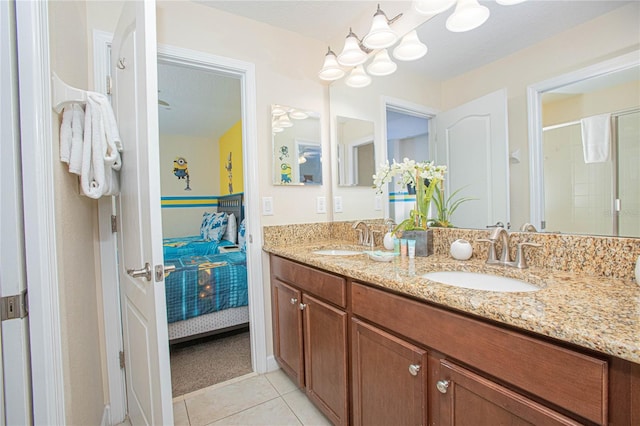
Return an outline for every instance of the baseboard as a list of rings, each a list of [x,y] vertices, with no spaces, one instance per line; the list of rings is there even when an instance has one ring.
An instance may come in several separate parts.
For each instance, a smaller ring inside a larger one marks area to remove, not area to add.
[[[274,356],[273,355],[268,357],[267,358],[267,372],[271,372],[280,369],[280,367],[277,363]]]
[[[110,405],[108,403],[104,408],[102,418],[100,425],[103,426],[112,426],[111,421],[110,409]]]

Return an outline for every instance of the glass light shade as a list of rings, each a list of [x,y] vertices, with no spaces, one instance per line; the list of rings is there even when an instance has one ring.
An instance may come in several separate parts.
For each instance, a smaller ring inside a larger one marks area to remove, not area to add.
[[[286,113],[278,118],[277,122],[276,122],[278,127],[286,128],[294,126],[293,125],[293,124],[289,119],[288,115]]]
[[[488,8],[479,4],[477,0],[458,0],[456,8],[453,14],[446,20],[446,28],[453,32],[465,32],[476,28],[483,24],[488,19],[490,12]]]
[[[372,63],[368,65],[367,69],[368,73],[374,76],[384,76],[389,75],[396,71],[398,65],[391,61],[386,48],[376,53],[376,54]]]
[[[294,109],[289,112],[289,117],[292,119],[300,120],[308,118],[308,114],[303,111]]]
[[[284,131],[284,128],[279,127],[275,126],[272,127],[272,132],[275,133],[279,133]]]
[[[437,14],[442,12],[448,9],[455,4],[456,0],[413,0],[413,7],[418,13],[427,15],[428,14]]]
[[[359,42],[356,36],[351,31],[345,40],[345,44],[342,52],[337,56],[337,62],[341,65],[347,67],[353,67],[362,64],[366,61],[368,57],[366,53],[360,48]]]
[[[397,60],[407,61],[416,60],[424,56],[428,50],[427,46],[420,41],[418,37],[417,33],[414,29],[403,37],[399,45],[394,48],[393,55]]]
[[[323,80],[330,81],[336,80],[341,78],[345,75],[345,71],[341,68],[337,60],[334,52],[329,49],[325,57],[324,63],[322,68],[318,74],[319,78]]]
[[[514,5],[523,2],[527,0],[496,0],[496,3],[507,6],[512,5]]]
[[[276,117],[284,114],[287,112],[285,108],[279,105],[273,105],[272,108],[272,116]]]
[[[351,71],[350,75],[349,75],[344,83],[350,87],[357,88],[362,88],[367,86],[372,82],[371,76],[367,75],[362,65],[359,65]]]
[[[398,41],[398,35],[389,27],[387,17],[383,12],[379,11],[374,16],[371,28],[368,34],[364,37],[363,42],[364,46],[371,49],[383,49],[391,46]]]

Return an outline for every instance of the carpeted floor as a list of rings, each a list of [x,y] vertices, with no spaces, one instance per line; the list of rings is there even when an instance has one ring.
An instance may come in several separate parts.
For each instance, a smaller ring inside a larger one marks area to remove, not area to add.
[[[200,340],[189,343],[182,343],[171,346],[170,355],[173,397],[195,391],[251,372],[251,361],[249,331],[243,331],[224,335],[211,337],[205,340]]]

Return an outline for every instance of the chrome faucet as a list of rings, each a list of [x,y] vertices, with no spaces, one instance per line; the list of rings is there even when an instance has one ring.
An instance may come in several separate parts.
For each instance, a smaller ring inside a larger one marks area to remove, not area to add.
[[[525,223],[521,226],[520,231],[525,232],[537,232],[537,230],[533,224],[529,223]]]
[[[509,249],[509,235],[507,230],[502,227],[495,227],[491,233],[488,239],[478,239],[477,241],[489,243],[488,254],[486,264],[498,264],[523,269],[528,267],[524,253],[524,246],[540,247],[540,244],[529,242],[521,242],[517,244],[517,252],[515,261],[511,261]],[[500,258],[498,260],[497,256],[495,244],[498,239],[501,239],[502,249]]]
[[[363,245],[371,245],[370,240],[372,240],[373,236],[367,224],[363,221],[356,221],[352,227],[358,234],[358,244]]]

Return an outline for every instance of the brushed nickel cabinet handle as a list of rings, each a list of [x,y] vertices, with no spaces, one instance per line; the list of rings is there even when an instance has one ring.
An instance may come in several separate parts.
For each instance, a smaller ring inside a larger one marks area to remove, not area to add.
[[[436,383],[436,386],[439,392],[444,394],[447,393],[448,388],[450,384],[450,381],[448,380],[441,380]]]

